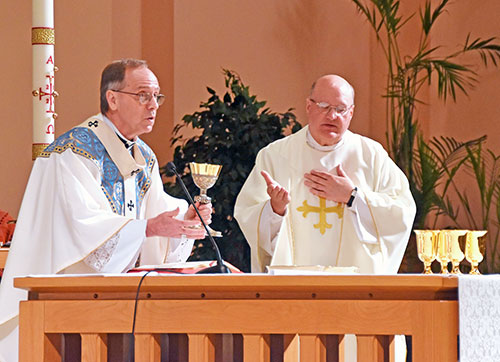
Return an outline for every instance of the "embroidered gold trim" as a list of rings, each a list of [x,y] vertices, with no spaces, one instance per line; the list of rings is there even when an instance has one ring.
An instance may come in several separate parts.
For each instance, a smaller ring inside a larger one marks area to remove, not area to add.
[[[152,182],[152,178],[150,177],[144,184],[140,192],[140,196],[142,200],[150,187]],[[155,157],[151,157],[151,158],[148,165],[147,166],[150,172],[152,172],[155,162],[156,164],[156,159]]]
[[[341,245],[343,238],[343,229],[344,219],[342,216],[341,221],[339,238],[337,255],[336,259],[335,266],[338,266],[339,259],[340,255]],[[345,204],[343,204],[343,211],[341,212],[344,212],[345,206]]]
[[[168,254],[170,250],[170,239],[172,238],[168,237],[167,238],[167,246],[163,260],[164,265],[166,263],[167,263]]]
[[[288,231],[289,235],[289,239],[291,242],[292,263],[292,265],[296,265],[296,261],[295,257],[296,253],[295,239],[295,235],[293,229],[293,224],[291,214],[291,209],[287,216],[289,225]]]
[[[264,265],[262,265],[261,251],[260,240],[260,224],[261,218],[265,204],[265,202],[263,207],[262,207],[260,212],[259,215],[257,226],[257,252],[258,264],[260,265],[261,269],[261,271],[264,271]]]
[[[377,224],[373,215],[373,212],[367,200],[366,204],[368,208],[374,225],[377,236],[377,239],[380,251],[382,254],[383,261],[385,259],[384,254],[384,252],[382,248],[380,234],[378,230]],[[366,195],[365,198],[366,200]]]
[[[118,214],[117,209],[111,195],[108,192],[105,187],[101,185],[101,188],[110,205],[112,209],[113,213]],[[124,212],[124,210],[121,211]]]
[[[38,143],[36,144],[32,144],[32,159],[33,161],[41,155],[44,149],[48,146],[49,146],[49,143]]]
[[[59,146],[54,147],[53,151],[49,152],[41,152],[39,156],[40,157],[46,157],[44,158],[50,157],[51,153],[55,152],[58,153],[62,153],[69,148],[71,148],[74,153],[81,155],[91,160],[96,161],[95,157],[91,154],[85,150],[74,146],[74,145],[70,143],[66,143],[63,147]]]
[[[32,45],[39,44],[51,45],[55,45],[55,32],[53,28],[32,28]]]

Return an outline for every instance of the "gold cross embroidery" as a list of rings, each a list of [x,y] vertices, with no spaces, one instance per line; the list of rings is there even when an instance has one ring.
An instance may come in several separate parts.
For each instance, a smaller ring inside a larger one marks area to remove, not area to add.
[[[319,224],[314,224],[314,228],[319,228],[321,234],[324,234],[327,228],[329,229],[332,228],[332,224],[329,224],[326,220],[326,213],[336,213],[339,218],[343,218],[343,207],[339,202],[336,206],[330,207],[326,207],[326,201],[323,197],[319,197],[320,202],[318,207],[309,205],[305,199],[302,206],[298,207],[297,210],[303,213],[303,217],[306,218],[307,214],[311,212],[319,213]]]

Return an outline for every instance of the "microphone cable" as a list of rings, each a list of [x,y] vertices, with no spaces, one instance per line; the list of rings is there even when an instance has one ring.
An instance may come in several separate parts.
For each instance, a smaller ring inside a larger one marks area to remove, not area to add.
[[[132,340],[129,346],[128,361],[131,362],[135,360],[135,355],[134,357],[135,349],[135,329],[137,312],[138,302],[141,286],[146,276],[150,273],[156,271],[156,269],[154,269],[146,272],[141,278],[138,285],[135,300],[134,306],[133,321],[131,336],[132,336]]]

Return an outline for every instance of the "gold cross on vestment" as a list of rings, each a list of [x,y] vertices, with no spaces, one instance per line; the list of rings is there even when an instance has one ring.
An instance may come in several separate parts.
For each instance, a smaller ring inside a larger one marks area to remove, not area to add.
[[[320,202],[318,207],[309,205],[305,199],[302,206],[298,207],[297,210],[303,213],[303,217],[305,218],[309,212],[319,213],[319,224],[314,224],[314,228],[320,229],[320,233],[324,234],[327,228],[329,229],[332,228],[332,224],[329,224],[326,220],[326,213],[336,213],[340,220],[343,216],[343,208],[340,202],[336,206],[330,207],[326,207],[326,201],[323,197],[319,197]]]

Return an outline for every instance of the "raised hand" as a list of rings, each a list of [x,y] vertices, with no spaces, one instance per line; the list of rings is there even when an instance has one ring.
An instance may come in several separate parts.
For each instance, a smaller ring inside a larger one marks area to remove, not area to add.
[[[199,227],[201,222],[198,219],[194,220],[180,220],[175,218],[179,213],[179,207],[174,210],[164,212],[153,218],[147,220],[146,234],[147,237],[154,236],[158,236],[179,238],[184,235],[189,239],[203,239],[205,236],[205,230]]]
[[[267,192],[270,197],[271,206],[274,212],[279,215],[284,216],[287,206],[290,201],[290,197],[289,192],[278,183],[265,171],[261,171],[261,175],[262,175],[266,183],[267,187]]]
[[[340,164],[336,167],[337,175],[324,171],[313,170],[309,173],[304,174],[305,179],[304,183],[306,187],[308,187],[310,192],[315,195],[334,202],[347,203],[354,188],[354,184],[344,172]]]

